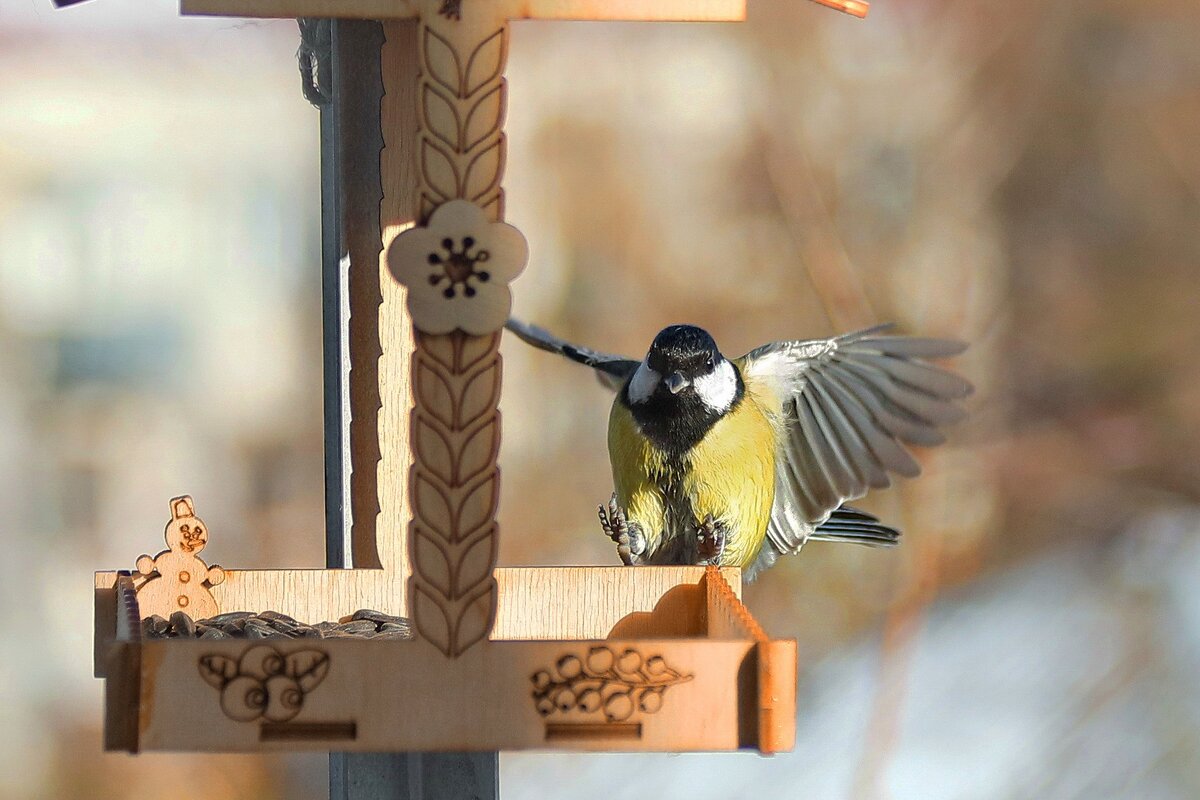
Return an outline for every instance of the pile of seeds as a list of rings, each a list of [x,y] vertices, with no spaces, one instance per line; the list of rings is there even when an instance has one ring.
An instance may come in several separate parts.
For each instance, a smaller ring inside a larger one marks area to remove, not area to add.
[[[266,638],[300,638],[323,639],[346,638],[371,639],[412,639],[412,629],[409,619],[367,609],[362,609],[336,622],[322,622],[312,625],[302,623],[287,615],[272,610],[256,614],[249,612],[227,612],[208,619],[194,621],[183,611],[174,612],[169,619],[154,615],[142,621],[143,639],[183,638],[195,638],[207,640],[237,638],[259,639]]]

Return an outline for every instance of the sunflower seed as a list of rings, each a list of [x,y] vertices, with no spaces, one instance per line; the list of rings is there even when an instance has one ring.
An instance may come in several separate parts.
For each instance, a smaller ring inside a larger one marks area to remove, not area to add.
[[[189,615],[182,611],[176,611],[170,615],[169,621],[174,633],[179,636],[185,638],[194,638],[196,631],[196,625]]]
[[[156,614],[142,621],[142,636],[148,639],[179,638],[212,640],[236,638],[300,638],[311,639],[332,638],[387,639],[392,640],[411,639],[413,635],[410,621],[406,618],[389,615],[368,609],[361,609],[337,622],[323,621],[310,626],[280,612],[266,611],[259,614],[248,612],[228,612],[203,620],[193,620],[183,611],[175,611],[168,620]]]

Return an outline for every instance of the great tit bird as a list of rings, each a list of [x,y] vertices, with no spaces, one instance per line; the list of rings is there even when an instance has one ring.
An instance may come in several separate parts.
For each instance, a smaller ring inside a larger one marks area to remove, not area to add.
[[[930,446],[945,441],[937,426],[959,421],[965,413],[955,402],[973,391],[963,378],[923,361],[961,354],[966,345],[948,340],[884,335],[893,326],[885,325],[829,339],[773,342],[729,361],[707,331],[691,325],[672,325],[659,332],[642,361],[594,351],[565,341],[538,327],[510,318],[507,328],[527,343],[592,367],[603,383],[618,392],[609,417],[608,445],[615,490],[608,507],[600,506],[601,525],[614,540],[625,564],[714,564],[743,567],[749,580],[783,555],[797,553],[809,539],[887,546],[897,543],[900,534],[872,516],[842,504],[890,484],[888,472],[914,477],[921,469],[902,443]]]

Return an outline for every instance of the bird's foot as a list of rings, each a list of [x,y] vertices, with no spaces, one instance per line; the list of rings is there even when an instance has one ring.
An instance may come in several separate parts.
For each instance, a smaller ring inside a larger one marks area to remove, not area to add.
[[[701,565],[720,565],[726,544],[726,535],[723,527],[709,514],[697,529],[697,556]]]
[[[462,0],[442,0],[438,13],[448,19],[457,20],[461,19],[461,6]]]
[[[599,505],[598,514],[601,526],[605,533],[617,546],[618,555],[623,563],[628,566],[640,564],[646,548],[646,538],[637,524],[629,522],[624,512],[619,506],[614,492],[607,506]]]

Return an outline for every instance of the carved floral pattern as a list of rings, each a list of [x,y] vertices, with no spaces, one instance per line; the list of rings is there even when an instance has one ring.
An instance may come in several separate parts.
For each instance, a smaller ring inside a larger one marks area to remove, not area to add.
[[[435,209],[426,226],[411,228],[397,237],[388,249],[388,266],[394,277],[408,288],[408,306],[415,328],[429,334],[443,334],[459,329],[476,336],[490,334],[503,326],[511,307],[511,293],[507,284],[523,270],[528,254],[526,242],[518,230],[507,224],[489,222],[480,206],[465,200],[451,200]]]
[[[586,714],[602,714],[607,722],[624,722],[637,712],[652,714],[661,709],[667,688],[692,680],[691,674],[683,674],[668,666],[661,656],[644,657],[639,651],[630,648],[618,653],[608,646],[595,646],[582,658],[571,653],[558,659],[553,669],[537,671],[531,678],[534,688],[532,694],[536,709],[541,716],[577,711]]]

